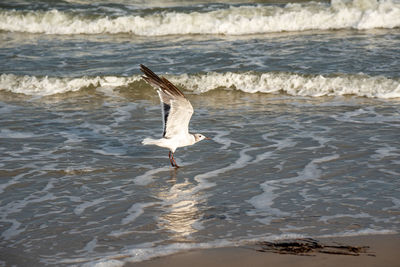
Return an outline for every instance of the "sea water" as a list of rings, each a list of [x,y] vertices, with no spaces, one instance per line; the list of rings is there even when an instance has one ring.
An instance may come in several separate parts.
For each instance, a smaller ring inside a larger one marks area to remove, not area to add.
[[[0,265],[65,266],[121,266],[126,262],[135,262],[190,249],[240,245],[248,242],[296,237],[313,237],[397,233],[400,229],[400,3],[396,1],[378,1],[368,0],[320,2],[270,2],[150,1],[144,4],[140,1],[23,1],[0,4]],[[176,151],[175,157],[181,169],[170,168],[167,150],[140,144],[145,137],[162,137],[161,113],[157,93],[141,79],[139,64],[144,64],[180,87],[195,108],[190,127],[192,132],[199,132],[213,139]]]

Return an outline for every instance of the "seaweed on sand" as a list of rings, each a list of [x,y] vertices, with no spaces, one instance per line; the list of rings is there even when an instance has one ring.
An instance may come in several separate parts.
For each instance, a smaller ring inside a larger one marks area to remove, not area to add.
[[[272,242],[266,241],[258,242],[256,245],[256,250],[260,252],[270,252],[282,254],[290,254],[304,256],[315,256],[316,253],[321,253],[341,255],[345,255],[358,256],[361,254],[366,254],[369,256],[375,256],[375,255],[368,253],[369,246],[354,246],[346,245],[324,244],[317,240],[309,238],[299,239],[283,240]]]

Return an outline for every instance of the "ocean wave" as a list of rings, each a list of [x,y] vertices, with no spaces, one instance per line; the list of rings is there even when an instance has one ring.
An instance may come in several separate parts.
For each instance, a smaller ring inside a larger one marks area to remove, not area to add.
[[[14,93],[36,96],[45,96],[77,91],[92,86],[98,88],[103,88],[105,87],[114,88],[128,84],[140,79],[140,76],[127,77],[107,76],[68,78],[50,77],[46,76],[42,77],[30,76],[26,75],[22,76],[11,74],[2,74],[0,77],[0,90],[5,90]]]
[[[230,88],[239,90],[248,93],[267,93],[274,94],[283,93],[294,96],[310,96],[314,97],[352,95],[371,98],[382,98],[387,99],[400,97],[400,80],[378,76],[356,75],[346,74],[325,76],[321,75],[309,75],[289,73],[273,72],[259,74],[250,72],[246,73],[236,73],[229,72],[225,73],[210,73],[206,75],[195,75],[189,76],[183,75],[173,80],[177,83],[198,93],[205,92],[217,88]]]
[[[184,89],[199,94],[218,89],[229,90],[236,90],[249,93],[285,94],[295,96],[308,96],[312,97],[352,95],[362,97],[387,99],[400,98],[400,79],[377,76],[342,74],[325,76],[319,75],[275,72],[259,73],[253,72],[237,73],[231,72],[221,73],[211,72],[209,73],[198,74],[166,75],[169,80]],[[111,90],[123,87],[143,88],[146,84],[138,74],[128,77],[107,76],[67,78],[53,77],[20,76],[12,74],[1,74],[0,79],[0,90],[35,96],[45,96],[77,91],[91,86],[102,92],[105,88]]]
[[[159,11],[148,14],[148,12],[141,15],[128,15],[106,16],[53,10],[47,11],[32,11],[6,10],[0,11],[0,30],[6,31],[53,34],[112,34],[123,33],[146,36],[201,34],[214,34],[237,35],[256,34],[289,31],[353,29],[362,30],[378,28],[395,28],[400,27],[400,3],[396,0],[356,0],[352,1],[344,0],[332,0],[332,4],[311,2],[288,4],[284,6],[272,5],[258,5],[232,6],[204,12]]]

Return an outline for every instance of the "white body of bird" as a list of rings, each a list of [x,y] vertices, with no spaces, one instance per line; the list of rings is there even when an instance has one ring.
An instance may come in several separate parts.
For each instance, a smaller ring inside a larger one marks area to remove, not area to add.
[[[190,134],[185,135],[181,136],[176,136],[172,138],[163,138],[159,139],[145,138],[142,142],[143,145],[156,145],[160,147],[167,148],[173,153],[175,152],[178,147],[190,146],[191,145],[195,144],[196,142],[194,135]]]

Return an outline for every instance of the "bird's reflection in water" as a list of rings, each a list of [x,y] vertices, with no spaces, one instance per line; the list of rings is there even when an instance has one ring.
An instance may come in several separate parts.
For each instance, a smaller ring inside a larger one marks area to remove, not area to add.
[[[176,177],[177,169],[171,170],[171,178],[170,182],[173,183],[172,187],[168,187],[165,191],[160,191],[158,197],[164,201],[163,208],[164,210],[160,216],[159,226],[172,233],[171,239],[174,241],[185,242],[190,242],[192,239],[192,234],[198,231],[196,228],[196,223],[201,216],[198,206],[198,198],[192,193],[194,186],[187,179],[181,183],[177,183]]]

